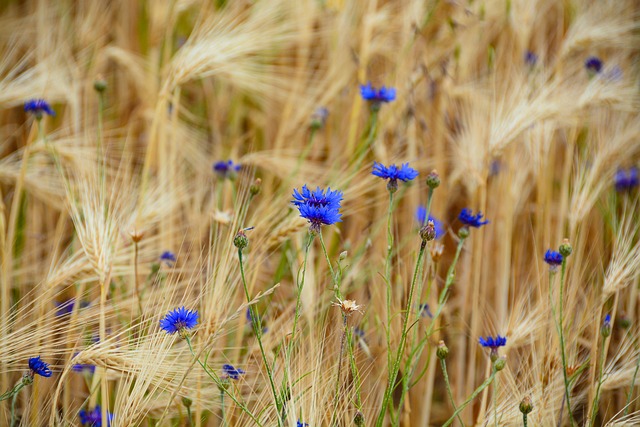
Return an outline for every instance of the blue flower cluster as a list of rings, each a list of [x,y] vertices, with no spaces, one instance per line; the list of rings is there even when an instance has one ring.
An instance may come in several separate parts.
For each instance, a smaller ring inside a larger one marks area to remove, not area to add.
[[[228,178],[234,178],[241,167],[239,164],[235,164],[231,159],[227,161],[219,161],[213,164],[213,170],[219,177],[223,179]]]
[[[380,163],[374,162],[372,173],[373,175],[384,179],[388,179],[390,182],[399,180],[404,182],[408,182],[414,179],[418,176],[418,171],[410,167],[409,167],[408,163],[404,163],[399,168],[396,164],[387,167]]]
[[[100,405],[96,405],[94,409],[88,411],[83,409],[79,413],[80,421],[83,426],[94,427],[102,427],[102,411]],[[113,414],[107,411],[107,427],[111,426],[113,419]]]
[[[603,63],[601,59],[595,56],[590,56],[585,60],[584,65],[586,69],[589,73],[596,74],[601,72],[603,67]]]
[[[364,100],[379,104],[384,102],[385,103],[391,102],[396,99],[396,89],[392,87],[387,88],[384,86],[378,89],[372,86],[370,82],[365,85],[360,85],[360,91],[361,95]]]
[[[187,329],[191,329],[196,326],[198,319],[198,314],[197,310],[188,310],[184,306],[169,312],[160,322],[160,327],[169,334],[173,334],[177,332],[182,332]]]
[[[234,380],[238,380],[240,376],[246,373],[245,371],[239,368],[235,368],[235,367],[229,364],[224,364],[222,367],[223,375],[224,375],[229,378]]]
[[[626,191],[630,191],[636,187],[640,184],[639,172],[637,167],[632,167],[627,170],[620,168],[616,173],[614,177],[615,189],[620,192]]]
[[[505,346],[508,338],[497,335],[495,338],[491,336],[487,336],[486,338],[480,337],[479,342],[482,347],[489,348],[493,350],[497,350],[497,348]]]
[[[490,222],[488,220],[482,221],[483,213],[479,212],[474,216],[472,210],[468,208],[463,208],[459,215],[458,219],[466,226],[478,228]]]
[[[24,104],[24,110],[25,112],[34,114],[38,118],[42,117],[43,113],[51,116],[55,116],[55,111],[51,107],[48,102],[43,99],[31,99]]]
[[[339,191],[333,191],[328,187],[325,193],[319,186],[315,191],[311,191],[305,184],[300,191],[294,189],[292,202],[298,209],[301,216],[309,221],[311,232],[319,232],[321,225],[331,225],[341,221],[341,215],[340,210],[343,197],[343,193]]]
[[[302,421],[298,420],[297,421],[296,427],[307,427],[310,425],[307,423],[303,423]]]
[[[170,251],[165,251],[159,256],[160,261],[166,264],[171,267],[173,266],[177,259],[174,253]]]
[[[49,367],[49,364],[43,361],[40,356],[29,358],[28,365],[31,372],[31,376],[34,376],[36,374],[45,377],[51,377],[52,373]]]
[[[562,264],[563,260],[563,255],[558,252],[549,249],[545,252],[544,257],[544,262],[546,263],[552,268],[556,267]]]

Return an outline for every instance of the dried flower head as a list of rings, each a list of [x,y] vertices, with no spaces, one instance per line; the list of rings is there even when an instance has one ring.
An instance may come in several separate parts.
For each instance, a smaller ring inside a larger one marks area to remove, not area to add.
[[[359,312],[362,313],[362,306],[357,304],[354,300],[343,300],[339,299],[333,302],[332,305],[340,308],[344,315],[349,316],[355,312]]]

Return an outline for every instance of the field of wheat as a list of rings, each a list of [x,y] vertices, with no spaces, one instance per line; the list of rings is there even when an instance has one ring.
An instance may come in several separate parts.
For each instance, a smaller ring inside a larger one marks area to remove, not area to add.
[[[640,228],[640,92],[640,2],[626,0],[4,0],[0,6],[0,426],[327,426],[640,426]]]

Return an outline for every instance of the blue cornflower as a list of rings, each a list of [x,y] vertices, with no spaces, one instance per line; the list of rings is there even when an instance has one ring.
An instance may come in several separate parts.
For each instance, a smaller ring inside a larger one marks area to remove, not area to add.
[[[418,222],[420,226],[424,226],[428,221],[433,221],[436,233],[435,239],[438,239],[445,235],[445,231],[444,226],[442,222],[430,214],[427,219],[426,214],[426,208],[421,205],[416,208],[415,217]]]
[[[544,257],[544,262],[548,264],[553,271],[555,271],[559,265],[561,265],[563,261],[563,255],[558,252],[549,249],[545,252]]]
[[[533,51],[527,50],[524,56],[524,60],[527,65],[531,67],[535,66],[537,62],[538,58],[538,54],[537,56]]]
[[[91,427],[102,427],[102,413],[100,405],[96,405],[94,409],[87,411],[83,409],[79,411],[79,415],[81,424]],[[107,411],[107,426],[110,426],[113,419],[113,414]]]
[[[606,314],[605,318],[601,327],[601,332],[602,336],[606,338],[607,337],[611,335],[611,318],[610,314]]]
[[[601,72],[603,65],[603,63],[601,59],[595,56],[590,56],[585,60],[584,65],[587,71],[588,72],[592,74],[597,74]]]
[[[234,179],[241,167],[239,164],[235,164],[231,159],[227,161],[219,161],[213,164],[213,170],[219,177],[224,179],[227,178]]]
[[[474,216],[472,210],[468,208],[463,208],[458,217],[458,219],[466,226],[478,228],[490,222],[488,220],[482,221],[483,213],[479,212]]]
[[[307,423],[303,423],[302,421],[298,420],[297,421],[296,427],[307,427],[310,425]]]
[[[40,356],[29,358],[28,364],[31,371],[32,378],[36,374],[45,377],[51,377],[52,373],[49,367],[49,364],[43,361]]]
[[[400,168],[395,164],[388,167],[385,166],[381,163],[374,162],[372,174],[381,178],[386,179],[393,181],[402,180],[400,181],[406,182],[410,181],[414,179],[418,176],[418,171],[410,167],[408,163],[402,164]]]
[[[341,214],[339,211],[343,196],[343,192],[337,190],[333,191],[328,187],[325,193],[319,186],[315,191],[311,191],[305,184],[300,192],[294,188],[292,203],[299,209],[300,216],[308,220],[311,225],[310,231],[315,233],[319,231],[322,225],[331,225],[341,221]]]
[[[71,314],[75,305],[75,300],[73,298],[60,303],[54,302],[57,308],[56,312],[56,316],[60,317],[66,315]],[[90,305],[90,303],[85,301],[81,301],[80,308],[84,308]]]
[[[183,334],[187,329],[191,329],[196,326],[198,319],[198,314],[197,310],[188,310],[184,306],[169,312],[160,322],[160,327],[169,334],[173,334],[177,332]]]
[[[634,188],[638,186],[640,183],[639,175],[637,167],[631,167],[626,171],[621,168],[617,171],[614,177],[614,181],[616,190],[620,192],[625,191],[630,191]]]
[[[161,262],[163,262],[172,268],[173,264],[177,261],[176,257],[174,253],[170,251],[164,251],[160,256],[159,258]]]
[[[38,119],[42,117],[43,113],[51,116],[55,116],[55,111],[51,107],[48,102],[43,99],[31,99],[24,104],[24,110],[25,112],[34,114]]]
[[[238,380],[240,376],[246,373],[245,371],[239,368],[235,368],[235,367],[229,364],[224,364],[222,367],[223,375],[234,380]]]
[[[379,107],[382,102],[387,103],[392,101],[396,99],[396,89],[392,87],[387,88],[384,86],[378,89],[372,86],[370,82],[365,85],[360,85],[360,91],[361,95],[364,100],[369,101]]]
[[[426,317],[433,318],[433,314],[431,313],[429,305],[425,303],[419,305],[419,310],[421,318],[422,317]]]
[[[95,371],[95,367],[94,365],[86,364],[74,364],[71,369],[75,372],[83,372],[87,371],[93,374]]]
[[[498,348],[506,345],[507,339],[508,338],[497,335],[495,338],[491,336],[487,336],[487,338],[480,337],[479,340],[480,345],[486,348],[489,348],[493,350],[497,350]]]

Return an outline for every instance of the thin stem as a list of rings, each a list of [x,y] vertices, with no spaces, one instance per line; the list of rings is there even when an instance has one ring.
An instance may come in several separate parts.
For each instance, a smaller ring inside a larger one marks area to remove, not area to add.
[[[607,338],[603,337],[600,350],[599,361],[599,373],[597,386],[596,391],[592,405],[592,412],[589,423],[589,426],[593,426],[598,412],[599,403],[601,388],[603,381],[603,376],[605,357],[605,349],[606,339]]]
[[[447,391],[450,401],[454,410],[455,411],[457,410],[454,398],[452,392],[447,371],[445,359],[440,359],[440,362]],[[464,423],[459,414],[458,415],[457,417],[462,427],[463,426],[464,427]]]
[[[566,403],[572,427],[575,423],[572,412],[570,400],[570,385],[567,370],[566,354],[563,328],[563,292],[565,279],[566,265],[566,258],[563,258],[561,268],[561,272],[559,296],[559,318],[558,323],[561,354],[563,369],[563,375],[565,386]]]
[[[281,426],[283,421],[280,417],[281,404],[276,389],[272,371],[267,359],[262,340],[262,325],[261,320],[255,312],[255,307],[251,304],[249,308],[251,319],[251,324],[259,346],[264,365],[266,369],[277,410],[278,414],[278,425]],[[247,302],[250,304],[251,300],[249,293],[244,270],[244,266],[242,253],[242,249],[238,248],[238,256],[243,286]],[[223,408],[223,417],[224,415],[224,406]]]
[[[527,413],[523,413],[523,425],[524,427],[528,427]]]
[[[624,412],[624,417],[628,414],[630,407],[631,400],[633,393],[635,385],[636,379],[640,365],[640,357],[639,355],[636,365],[634,373],[628,394]]]
[[[139,251],[138,242],[134,240],[134,279],[136,298],[137,299],[140,316],[142,316],[143,313],[141,297],[139,286],[138,267]]]
[[[493,399],[494,419],[494,423],[495,427],[499,426],[498,425],[497,412],[497,402],[498,388],[499,380],[496,376],[495,381],[493,387],[494,391],[493,395]]]
[[[332,417],[331,426],[335,425],[335,416],[337,412],[337,408],[339,399],[340,383],[342,366],[342,362],[344,351],[347,332],[347,316],[342,312],[343,324],[343,330],[341,338],[340,349],[338,360],[338,370],[336,379],[336,383],[334,393],[334,407]]]
[[[452,424],[454,420],[466,407],[469,403],[473,400],[487,387],[492,383],[496,376],[497,372],[495,368],[492,368],[492,373],[471,395],[459,408],[455,410],[454,414],[444,423],[442,427],[447,427]]]
[[[307,262],[311,244],[315,236],[313,233],[310,233],[307,245],[306,244],[302,276],[297,287],[297,294],[296,305],[294,315],[294,319],[292,332],[287,353],[289,358],[294,341],[297,327],[297,323],[300,316],[301,298],[301,294],[304,284],[306,274]]]
[[[401,337],[397,352],[392,369],[389,374],[389,381],[386,388],[381,409],[376,422],[376,427],[381,427],[384,421],[387,408],[390,402],[391,394],[393,390],[399,369],[400,362],[404,353],[404,347],[408,331],[408,326],[411,310],[414,292],[419,270],[421,265],[427,242],[423,240],[419,252],[409,292],[406,311],[404,316]]]
[[[202,363],[198,357],[194,352],[190,337],[187,334],[184,338],[188,345],[190,351],[193,356],[198,364],[202,367],[205,372],[223,392],[231,398],[233,402],[241,408],[258,426],[262,427],[262,425],[256,417],[249,411],[247,407],[236,399],[234,395],[227,390],[221,382],[219,378],[214,373],[210,371],[206,365]]]
[[[187,418],[189,427],[192,427],[193,425],[192,419],[192,415],[190,406],[189,406],[185,409],[187,409]]]
[[[392,298],[391,281],[391,262],[393,243],[392,221],[393,207],[393,192],[389,190],[389,201],[387,225],[387,254],[385,266],[386,296],[386,329],[387,351],[388,356],[387,360],[389,372],[392,364],[391,355],[391,341],[390,337],[391,323],[391,302]]]
[[[460,238],[457,246],[455,255],[453,260],[448,270],[444,287],[440,294],[438,301],[438,306],[434,314],[429,327],[426,335],[429,336],[432,334],[436,324],[436,320],[441,313],[446,302],[447,295],[449,289],[453,283],[455,278],[455,270],[465,239],[466,238]]]
[[[222,426],[226,426],[226,419],[224,401],[224,393],[221,389],[220,393],[221,409],[221,420]]]
[[[341,299],[341,293],[339,288],[340,286],[338,278],[334,272],[324,241],[323,237],[321,232],[318,232],[319,238],[323,252],[329,268],[332,280],[334,287],[334,293],[336,297]]]
[[[13,395],[11,407],[11,418],[10,427],[14,427],[16,420],[15,407],[17,399],[19,393],[17,392],[21,389],[18,389]]]

